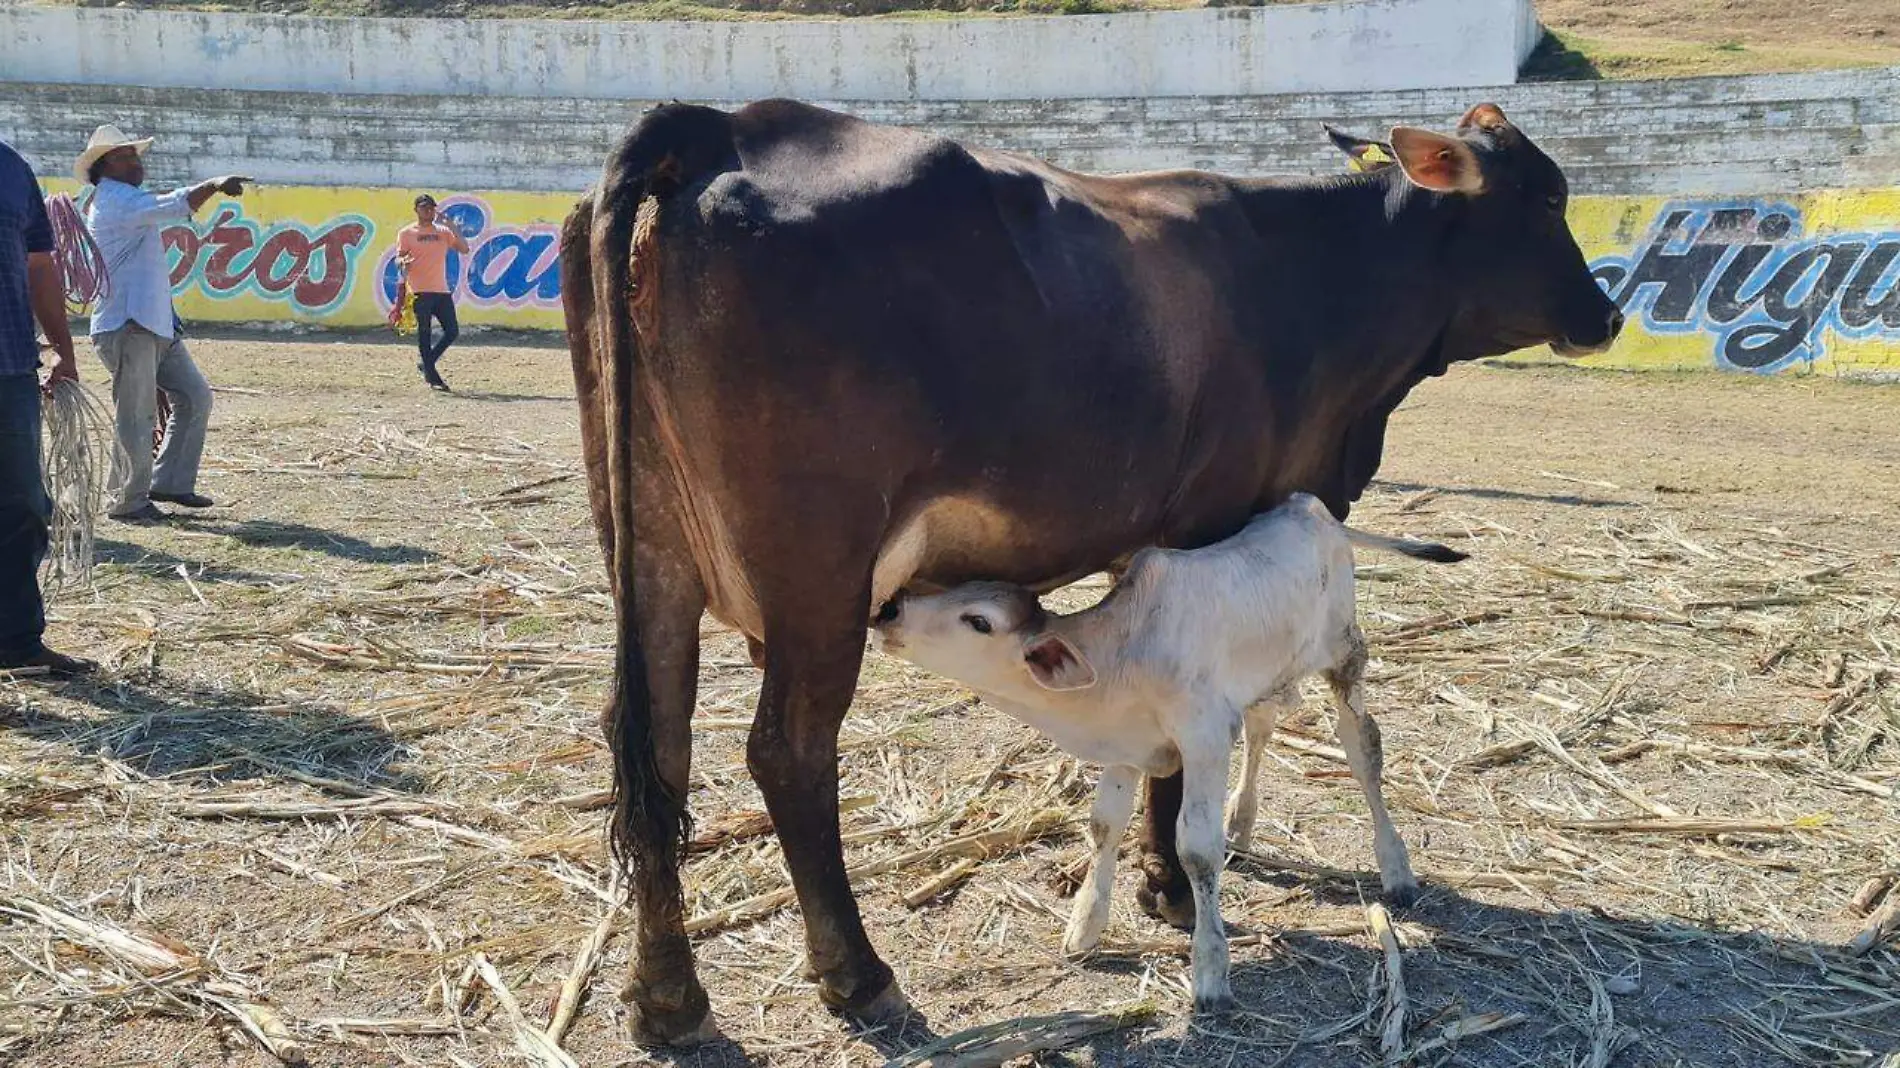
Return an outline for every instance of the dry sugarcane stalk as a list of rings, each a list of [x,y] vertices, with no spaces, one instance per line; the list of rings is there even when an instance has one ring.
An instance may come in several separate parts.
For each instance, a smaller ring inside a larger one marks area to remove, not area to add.
[[[1855,915],[1866,916],[1872,913],[1881,900],[1900,880],[1900,873],[1888,872],[1869,879],[1862,885],[1850,901],[1849,908]]]
[[[847,877],[856,880],[884,874],[951,856],[987,856],[1040,837],[1068,824],[1074,813],[1056,809],[1046,809],[1015,825],[964,835],[939,844],[909,851],[848,868]],[[698,934],[749,922],[776,911],[794,900],[794,888],[785,887],[689,918],[685,924],[687,934]]]
[[[229,801],[201,801],[177,805],[171,811],[180,817],[213,819],[219,818],[282,819],[337,818],[370,815],[412,815],[431,810],[431,806],[405,801],[395,801],[382,798],[333,799],[322,803]]]
[[[274,1008],[248,1000],[252,995],[248,990],[229,982],[213,981],[206,983],[197,995],[199,999],[231,1016],[246,1033],[268,1053],[285,1064],[299,1067],[307,1062],[306,1054]]]
[[[935,899],[964,880],[980,866],[978,859],[966,857],[958,860],[938,874],[904,895],[901,900],[908,908],[917,909]]]
[[[1890,893],[1882,906],[1875,912],[1866,925],[1847,945],[1848,952],[1856,956],[1865,956],[1900,930],[1900,892]]]
[[[452,1024],[434,1020],[393,1018],[387,1019],[339,1017],[304,1019],[302,1026],[308,1031],[335,1032],[379,1036],[403,1036],[426,1037],[457,1035],[460,1030]]]
[[[0,899],[0,911],[33,920],[73,942],[130,965],[146,975],[170,973],[193,973],[203,971],[206,964],[187,947],[177,943],[168,945],[149,937],[133,934],[110,924],[88,920],[53,906],[27,898],[13,897]]]
[[[1408,997],[1403,974],[1399,944],[1388,913],[1383,905],[1375,902],[1367,907],[1367,923],[1382,949],[1385,984],[1384,1008],[1381,1020],[1380,1046],[1383,1064],[1389,1068],[1401,1064],[1404,1056],[1404,1040],[1408,1007]]]
[[[1787,822],[1754,821],[1733,819],[1686,818],[1658,818],[1652,819],[1557,820],[1551,825],[1562,829],[1600,833],[1648,833],[1668,835],[1702,836],[1729,833],[1781,834],[1818,829],[1820,820],[1805,819]]]
[[[959,1031],[886,1061],[884,1068],[990,1068],[1032,1054],[1066,1048],[1086,1038],[1146,1022],[1158,1012],[1155,1005],[1144,1002],[1096,1013],[1070,1012],[1013,1019]]]
[[[583,940],[568,976],[562,983],[546,1031],[549,1040],[557,1047],[561,1045],[567,1032],[577,1017],[581,1001],[589,985],[600,958],[620,919],[619,910],[610,908]]]
[[[478,952],[473,959],[475,969],[482,982],[487,985],[513,1026],[516,1047],[528,1061],[542,1068],[578,1068],[577,1063],[546,1033],[529,1022],[516,999],[491,963]]]
[[[1298,861],[1247,850],[1235,850],[1230,853],[1235,859],[1263,869],[1305,875],[1350,884],[1375,885],[1381,881],[1378,872],[1351,870]],[[1520,889],[1528,886],[1547,890],[1556,887],[1557,879],[1550,874],[1449,870],[1425,874],[1420,877],[1460,887]]]
[[[1528,1017],[1513,1013],[1488,1013],[1462,1017],[1445,1025],[1436,1036],[1415,1046],[1404,1055],[1403,1061],[1417,1061],[1421,1056],[1470,1037],[1517,1026],[1527,1022]]]

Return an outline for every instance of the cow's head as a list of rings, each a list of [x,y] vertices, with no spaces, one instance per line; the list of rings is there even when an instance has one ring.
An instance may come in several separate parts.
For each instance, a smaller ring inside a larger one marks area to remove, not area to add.
[[[1567,224],[1568,185],[1562,171],[1492,104],[1479,104],[1463,117],[1454,136],[1410,127],[1395,127],[1388,138],[1398,174],[1388,180],[1403,180],[1440,197],[1459,198],[1464,208],[1436,265],[1454,281],[1460,300],[1445,341],[1457,358],[1494,355],[1547,342],[1559,355],[1573,356],[1602,351],[1617,337],[1624,316],[1598,287]]]

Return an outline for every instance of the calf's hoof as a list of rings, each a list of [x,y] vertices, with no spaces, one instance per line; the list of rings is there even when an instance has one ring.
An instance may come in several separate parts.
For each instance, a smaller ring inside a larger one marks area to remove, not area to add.
[[[1084,958],[1093,953],[1100,943],[1100,932],[1089,935],[1072,934],[1065,936],[1062,947],[1062,953],[1065,958],[1073,960]]]
[[[1415,904],[1421,896],[1420,886],[1414,881],[1408,881],[1394,886],[1384,887],[1382,895],[1385,903],[1394,908],[1406,908]]]
[[[629,1030],[631,1039],[640,1045],[687,1047],[703,1044],[717,1037],[719,1033],[710,1013],[707,995],[696,979],[662,984],[650,984],[636,978],[629,980],[620,993],[620,999],[629,1006]]]
[[[1194,1012],[1196,1016],[1216,1016],[1232,1012],[1236,1007],[1236,1002],[1230,989],[1224,989],[1201,995],[1195,995]]]
[[[1196,912],[1191,890],[1185,887],[1181,888],[1177,896],[1171,896],[1165,891],[1158,891],[1148,885],[1137,889],[1137,903],[1145,914],[1183,930],[1192,930],[1195,925]]]

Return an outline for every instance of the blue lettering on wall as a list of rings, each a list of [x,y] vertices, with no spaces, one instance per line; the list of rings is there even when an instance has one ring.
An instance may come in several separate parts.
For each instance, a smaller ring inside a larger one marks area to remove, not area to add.
[[[549,224],[510,226],[496,225],[489,204],[477,197],[462,196],[445,199],[439,213],[462,234],[471,247],[467,255],[451,251],[446,259],[446,274],[458,303],[470,308],[560,308],[559,227]],[[381,308],[391,306],[402,278],[393,247],[385,251],[378,265],[376,293]]]
[[[1767,373],[1824,356],[1824,333],[1830,331],[1851,339],[1900,336],[1900,232],[1806,234],[1801,210],[1777,201],[1747,199],[1667,203],[1640,244],[1627,256],[1604,256],[1590,265],[1594,276],[1621,308],[1648,331],[1660,334],[1707,333],[1715,337],[1714,353],[1718,366]]]

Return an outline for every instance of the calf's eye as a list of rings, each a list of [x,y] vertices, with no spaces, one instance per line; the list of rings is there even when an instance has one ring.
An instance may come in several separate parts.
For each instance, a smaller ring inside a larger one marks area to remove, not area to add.
[[[962,621],[978,634],[987,635],[992,633],[992,625],[988,619],[980,615],[972,614],[962,616]]]

